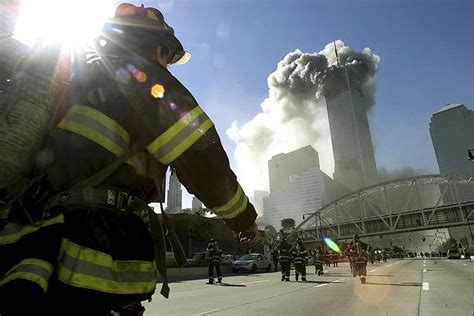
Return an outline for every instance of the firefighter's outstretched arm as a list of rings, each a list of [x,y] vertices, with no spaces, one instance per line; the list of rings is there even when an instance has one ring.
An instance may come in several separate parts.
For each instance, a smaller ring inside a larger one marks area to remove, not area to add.
[[[170,165],[175,169],[179,179],[189,192],[194,195],[200,200],[230,227],[234,232],[238,233],[241,242],[249,242],[254,240],[257,234],[257,226],[255,222],[257,214],[230,167],[228,158],[223,148],[214,124],[187,89],[163,67],[158,65],[147,71],[151,75],[145,84],[139,84],[146,87],[143,91],[151,91],[158,84],[161,92],[160,96],[156,97],[148,95],[143,98],[146,103],[138,119],[143,123],[140,127],[146,129],[147,147],[148,152],[163,165]]]

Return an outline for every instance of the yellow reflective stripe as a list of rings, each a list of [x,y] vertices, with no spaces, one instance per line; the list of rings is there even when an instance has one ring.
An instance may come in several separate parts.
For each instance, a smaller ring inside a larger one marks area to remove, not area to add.
[[[230,219],[235,217],[244,212],[247,207],[248,203],[248,199],[242,189],[238,183],[236,192],[230,200],[225,204],[221,206],[212,209],[213,212],[220,217],[226,219]]]
[[[78,113],[100,122],[100,123],[116,133],[127,143],[130,144],[130,138],[128,132],[119,124],[114,120],[108,116],[97,110],[91,107],[77,104],[71,107],[70,112],[74,113]]]
[[[248,203],[248,199],[249,198],[245,197],[245,200],[243,204],[237,209],[233,212],[229,214],[223,215],[222,214],[222,218],[227,219],[229,219],[237,217],[237,216],[245,211],[247,207]]]
[[[128,294],[147,293],[153,291],[156,286],[156,266],[154,261],[124,260],[113,260],[110,255],[88,248],[83,247],[76,244],[67,239],[63,239],[61,247],[62,251],[59,262],[58,269],[59,279],[66,284],[77,287],[86,288],[104,292],[120,294]]]
[[[56,216],[41,223],[38,223],[38,226],[11,224],[6,225],[4,229],[0,231],[0,245],[4,245],[13,243],[17,241],[26,235],[35,232],[43,227],[49,226],[51,225],[64,223],[64,218],[63,214],[59,214],[61,215]]]
[[[123,154],[124,150],[113,141],[108,138],[104,136],[100,133],[82,124],[81,124],[63,119],[58,125],[58,127],[78,134],[89,139],[98,144],[118,156]]]
[[[208,119],[203,123],[195,130],[182,142],[170,152],[166,155],[162,157],[162,158],[158,160],[164,164],[168,164],[176,159],[184,152],[194,144],[198,139],[202,137],[203,134],[209,130],[213,125],[212,120]]]
[[[174,124],[147,146],[147,150],[151,153],[154,158],[164,164],[168,164],[176,159],[199,139],[206,132],[213,126],[212,122],[200,107],[197,106],[184,115]]]
[[[156,138],[152,143],[147,146],[148,151],[152,154],[171,140],[182,130],[193,120],[203,113],[203,111],[198,105],[185,115],[177,122],[163,133],[163,134]]]
[[[23,260],[7,272],[2,280],[0,280],[0,286],[17,279],[25,279],[34,282],[40,286],[46,294],[48,287],[48,283],[49,279],[53,272],[53,266],[48,262],[44,260],[40,259],[33,258],[29,258]]]

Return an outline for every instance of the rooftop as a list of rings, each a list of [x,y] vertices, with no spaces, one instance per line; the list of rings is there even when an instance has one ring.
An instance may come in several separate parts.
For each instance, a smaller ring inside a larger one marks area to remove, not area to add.
[[[441,109],[434,113],[433,114],[433,115],[436,114],[447,111],[448,110],[461,106],[465,106],[463,104],[453,103],[449,103],[451,104],[447,104],[441,108]]]

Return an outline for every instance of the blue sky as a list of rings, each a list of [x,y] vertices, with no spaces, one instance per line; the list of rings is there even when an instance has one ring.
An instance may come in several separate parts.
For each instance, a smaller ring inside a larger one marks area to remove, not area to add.
[[[171,70],[188,88],[214,121],[232,163],[235,143],[227,137],[226,131],[235,120],[242,125],[261,111],[260,104],[268,95],[267,77],[287,53],[298,49],[309,53],[321,51],[329,42],[340,39],[348,46],[359,51],[368,46],[380,59],[375,79],[376,84],[375,105],[369,117],[378,166],[391,170],[410,167],[430,172],[439,172],[428,129],[431,114],[447,103],[462,103],[470,108],[474,108],[474,1],[358,1],[255,1],[207,0],[203,1],[144,1],[146,6],[161,5],[167,22],[174,27],[177,35],[194,57],[185,66],[173,66]]]

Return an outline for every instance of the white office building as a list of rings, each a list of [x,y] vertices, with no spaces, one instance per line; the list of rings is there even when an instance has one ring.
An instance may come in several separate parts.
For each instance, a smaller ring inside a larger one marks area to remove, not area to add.
[[[453,174],[465,177],[474,176],[474,161],[468,160],[468,149],[474,149],[474,112],[463,105],[453,103],[444,106],[432,115],[429,128],[434,149],[440,173],[443,174]],[[455,238],[459,240],[466,237],[472,241],[471,232],[469,227],[451,228],[449,233]],[[474,200],[474,191],[470,185],[465,187],[460,187],[457,193],[461,201],[469,201]],[[443,198],[443,204],[452,204],[456,202],[452,192],[448,192]]]
[[[332,179],[320,170],[318,154],[310,145],[289,153],[276,155],[268,162],[269,170],[269,175],[274,174],[270,179],[270,186],[271,190],[269,196],[263,198],[263,220],[266,225],[271,225],[278,230],[281,228],[281,220],[287,218],[294,218],[296,226],[303,221],[303,214],[313,213],[331,201],[334,196],[334,187]],[[276,182],[272,186],[272,180]]]

